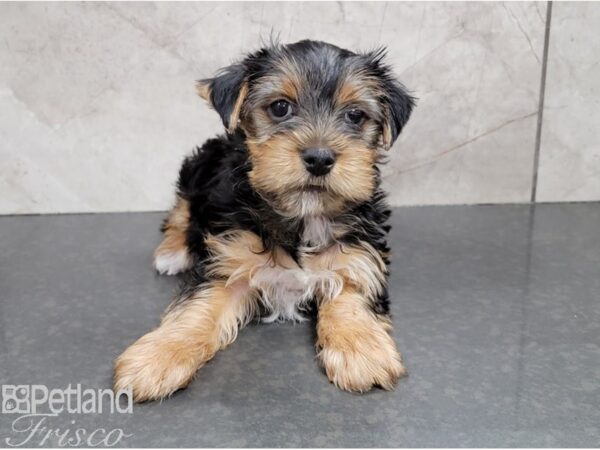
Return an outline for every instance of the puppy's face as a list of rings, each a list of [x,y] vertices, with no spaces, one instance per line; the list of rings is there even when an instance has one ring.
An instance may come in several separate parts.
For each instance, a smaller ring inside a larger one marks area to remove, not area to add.
[[[382,150],[390,147],[410,114],[413,103],[400,84],[390,76],[389,69],[381,64],[382,53],[358,55],[325,43],[303,41],[295,44],[262,50],[248,57],[241,63],[228,68],[217,78],[200,82],[199,89],[202,96],[206,97],[220,114],[228,131],[233,132],[239,127],[245,134],[252,167],[249,175],[252,186],[283,214],[292,217],[323,214],[332,216],[341,213],[350,205],[369,200],[376,186],[378,175],[376,165]]]

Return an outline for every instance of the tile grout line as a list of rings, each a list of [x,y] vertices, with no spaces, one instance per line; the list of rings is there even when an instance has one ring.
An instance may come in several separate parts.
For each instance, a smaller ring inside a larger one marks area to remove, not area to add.
[[[544,43],[539,99],[538,108],[538,118],[536,130],[536,134],[534,152],[534,160],[532,178],[531,196],[530,201],[531,203],[535,203],[537,198],[537,190],[539,163],[541,143],[541,136],[543,120],[543,112],[544,106],[548,56],[550,34],[552,10],[553,1],[548,1],[547,4]]]

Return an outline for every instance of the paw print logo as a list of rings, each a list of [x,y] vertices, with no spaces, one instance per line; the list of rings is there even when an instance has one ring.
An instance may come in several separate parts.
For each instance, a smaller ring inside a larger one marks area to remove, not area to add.
[[[31,409],[30,400],[30,388],[26,385],[2,385],[2,413],[5,414],[11,413],[16,414],[29,414]]]

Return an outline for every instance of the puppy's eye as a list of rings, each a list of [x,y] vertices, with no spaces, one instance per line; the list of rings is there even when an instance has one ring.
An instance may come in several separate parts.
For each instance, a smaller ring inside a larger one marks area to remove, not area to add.
[[[284,100],[278,100],[274,102],[269,106],[269,111],[272,118],[276,121],[282,121],[288,118],[292,115],[292,107],[290,103]]]
[[[364,121],[366,116],[364,112],[358,109],[354,108],[346,112],[346,113],[345,117],[347,121],[355,125],[359,125]]]

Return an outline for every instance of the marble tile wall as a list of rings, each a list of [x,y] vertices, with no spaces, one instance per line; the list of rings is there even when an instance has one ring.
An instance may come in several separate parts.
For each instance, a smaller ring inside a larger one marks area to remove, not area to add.
[[[568,201],[600,201],[600,3],[569,3],[555,2],[553,6],[549,40],[543,122],[538,175],[537,200],[543,202]]]
[[[419,99],[418,107],[400,139],[391,151],[384,174],[392,205],[527,202],[531,196],[547,3],[342,2],[104,3],[72,3],[0,3],[0,210],[1,214],[165,210],[173,200],[173,187],[181,160],[192,148],[220,130],[219,118],[194,94],[194,80],[208,76],[274,35],[286,42],[307,38],[326,40],[348,48],[368,50],[383,44],[389,46],[389,59],[398,75]],[[540,161],[540,199],[600,199],[598,180],[585,164],[598,162],[598,147],[588,140],[599,137],[592,124],[600,115],[586,100],[597,91],[597,79],[591,75],[598,48],[593,29],[600,25],[600,5],[555,7],[565,20],[554,19],[548,68],[557,68],[557,77],[548,76],[548,94]],[[581,84],[580,103],[571,105],[569,122],[551,113],[561,107],[561,87],[574,69],[577,75],[571,81]],[[560,126],[579,136],[566,145],[546,130]],[[585,172],[573,172],[574,180],[564,181],[565,158]],[[578,43],[560,42],[579,32],[579,16],[587,23]],[[585,129],[580,131],[579,104],[589,107]],[[569,62],[569,57],[585,61],[587,69]],[[590,182],[577,187],[584,173]]]

